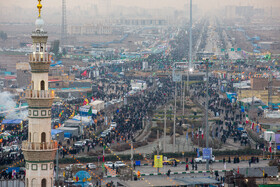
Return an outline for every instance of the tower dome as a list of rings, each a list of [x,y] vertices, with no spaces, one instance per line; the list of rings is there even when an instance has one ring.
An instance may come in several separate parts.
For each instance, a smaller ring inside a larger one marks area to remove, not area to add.
[[[38,30],[43,31],[44,21],[41,17],[38,17],[35,22],[36,30]]]

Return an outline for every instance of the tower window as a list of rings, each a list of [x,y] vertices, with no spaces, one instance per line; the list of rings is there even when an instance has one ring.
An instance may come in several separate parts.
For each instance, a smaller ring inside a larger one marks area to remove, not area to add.
[[[41,187],[46,187],[46,184],[47,182],[45,178],[43,179],[42,180]]]
[[[44,132],[42,133],[41,134],[41,143],[47,142],[46,141],[46,133]]]
[[[41,84],[41,89],[39,90],[45,90],[45,83],[42,79]]]

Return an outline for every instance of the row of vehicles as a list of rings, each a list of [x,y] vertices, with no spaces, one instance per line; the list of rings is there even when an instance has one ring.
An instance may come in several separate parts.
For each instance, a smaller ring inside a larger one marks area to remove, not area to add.
[[[174,164],[174,162],[180,163],[180,160],[179,160],[175,158],[170,158],[166,160],[164,162],[163,160],[163,165],[170,165]],[[195,164],[196,163],[206,163],[206,159],[205,159],[201,156],[194,159]],[[211,158],[209,161],[210,163],[215,162],[215,157],[213,154]]]
[[[104,138],[109,135],[111,131],[115,129],[117,127],[117,123],[115,122],[111,122],[110,128],[102,132],[100,136],[102,138]]]

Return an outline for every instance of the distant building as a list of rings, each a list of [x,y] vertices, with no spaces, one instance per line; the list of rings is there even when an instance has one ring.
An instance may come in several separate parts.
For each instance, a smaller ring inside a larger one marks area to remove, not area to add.
[[[19,88],[26,87],[29,85],[30,85],[31,81],[31,75],[29,63],[25,62],[27,63],[23,62],[25,63],[18,63],[16,64],[17,84]]]
[[[120,20],[116,20],[116,24],[120,25],[133,26],[131,25],[148,26],[160,26],[167,25],[168,21],[164,19],[118,19]]]
[[[268,78],[252,78],[251,81],[251,89],[256,90],[266,90],[268,87]],[[274,90],[280,87],[280,80],[274,79],[272,81],[272,86],[273,90]]]
[[[112,34],[112,27],[107,25],[99,24],[95,25],[91,25],[75,26],[70,26],[68,29],[69,35],[108,35]]]

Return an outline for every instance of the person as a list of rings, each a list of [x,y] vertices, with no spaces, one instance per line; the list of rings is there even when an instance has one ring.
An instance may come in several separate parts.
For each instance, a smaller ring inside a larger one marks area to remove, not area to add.
[[[171,172],[170,168],[167,173],[168,178],[169,177]]]
[[[249,167],[251,167],[251,160],[249,158]]]
[[[115,170],[115,166],[113,162],[112,169]]]
[[[225,158],[223,158],[223,165],[225,162]]]
[[[186,165],[186,169],[184,170],[188,171],[188,162]]]
[[[139,180],[141,176],[141,174],[139,170],[138,169],[137,176]]]
[[[136,166],[136,165],[134,161],[133,168],[134,166],[134,171]]]

